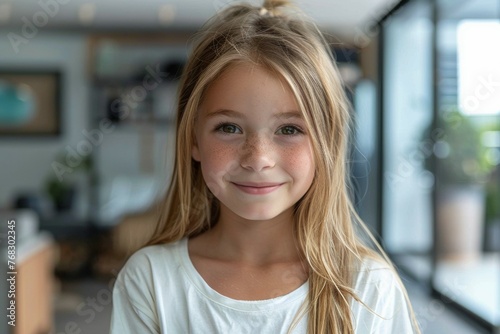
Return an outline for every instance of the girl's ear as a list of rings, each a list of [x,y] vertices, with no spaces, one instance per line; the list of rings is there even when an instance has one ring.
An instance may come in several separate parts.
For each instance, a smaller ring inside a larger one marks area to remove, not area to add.
[[[200,154],[198,146],[196,139],[193,143],[192,150],[192,157],[195,161],[200,162]]]

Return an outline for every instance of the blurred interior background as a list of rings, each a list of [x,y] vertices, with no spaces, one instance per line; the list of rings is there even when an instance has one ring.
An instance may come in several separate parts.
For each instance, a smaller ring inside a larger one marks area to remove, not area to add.
[[[232,1],[170,0],[118,1],[60,0],[0,0],[0,248],[7,255],[8,220],[16,220],[17,252],[17,327],[0,322],[0,333],[108,333],[113,281],[127,257],[147,240],[156,219],[155,204],[167,188],[172,162],[174,135],[174,107],[178,78],[189,53],[191,37],[206,19]],[[354,108],[355,125],[351,164],[357,209],[399,268],[409,290],[423,333],[500,333],[500,0],[378,0],[334,1],[296,1],[327,33]],[[0,308],[8,306],[7,293],[1,293]],[[7,257],[2,255],[2,272],[7,272]],[[6,281],[0,279],[0,292],[8,289]]]

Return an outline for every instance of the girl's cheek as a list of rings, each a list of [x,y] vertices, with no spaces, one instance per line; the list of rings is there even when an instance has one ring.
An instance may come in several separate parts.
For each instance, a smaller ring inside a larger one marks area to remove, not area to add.
[[[226,164],[228,160],[235,159],[236,157],[237,149],[234,145],[230,145],[223,143],[217,142],[219,143],[209,143],[207,151],[207,159],[218,165],[222,165]]]
[[[221,182],[222,178],[225,178],[233,172],[237,166],[237,148],[230,145],[221,144],[216,142],[207,142],[203,150],[202,167],[205,180],[209,188],[214,187]]]
[[[303,168],[307,166],[314,165],[314,160],[312,152],[310,145],[303,144],[295,146],[282,150],[282,155],[283,159],[287,161],[290,166],[294,166],[298,168]]]

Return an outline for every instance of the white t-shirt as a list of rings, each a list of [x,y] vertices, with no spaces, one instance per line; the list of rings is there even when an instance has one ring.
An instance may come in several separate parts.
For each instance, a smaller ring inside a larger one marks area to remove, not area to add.
[[[184,334],[243,334],[247,333],[272,334],[286,333],[302,303],[306,300],[308,291],[308,282],[288,294],[271,299],[254,301],[235,300],[220,294],[208,285],[194,267],[188,255],[187,238],[174,243],[146,247],[133,254],[118,275],[113,291],[113,309],[110,334],[147,334],[151,333]],[[356,333],[405,334],[413,333],[406,302],[392,272],[375,261],[365,261],[355,281],[355,289],[359,297],[380,316],[374,315],[358,302],[352,302],[351,308]],[[306,333],[307,315],[300,320],[293,333]]]

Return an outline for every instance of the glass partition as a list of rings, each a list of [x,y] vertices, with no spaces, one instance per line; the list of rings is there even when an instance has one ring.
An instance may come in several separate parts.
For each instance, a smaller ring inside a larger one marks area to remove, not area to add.
[[[408,4],[386,22],[383,32],[384,43],[383,74],[383,148],[384,152],[383,163],[383,239],[386,250],[391,254],[398,265],[405,268],[408,272],[422,280],[430,280],[431,272],[432,237],[432,199],[433,175],[425,169],[423,162],[432,144],[423,135],[428,132],[433,119],[432,100],[432,32],[431,5],[425,1],[416,1]]]
[[[428,285],[439,298],[467,314],[492,332],[500,333],[500,0],[448,1],[413,0],[395,11],[381,24],[382,60],[382,152],[383,198],[382,231],[386,249],[400,268]]]

